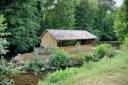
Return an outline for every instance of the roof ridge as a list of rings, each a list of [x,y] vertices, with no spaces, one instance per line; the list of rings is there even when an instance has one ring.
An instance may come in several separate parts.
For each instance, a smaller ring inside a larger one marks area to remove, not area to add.
[[[78,30],[74,29],[76,30],[72,29],[45,29],[48,30],[62,30],[73,31],[86,31],[89,32],[86,30]]]

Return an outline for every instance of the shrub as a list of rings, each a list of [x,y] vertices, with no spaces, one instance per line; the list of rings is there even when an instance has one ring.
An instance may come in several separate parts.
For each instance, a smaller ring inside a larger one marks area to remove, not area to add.
[[[46,80],[52,83],[55,83],[62,80],[67,79],[65,78],[70,77],[74,75],[75,74],[77,74],[79,69],[77,68],[68,68],[64,70],[58,70],[55,72],[51,74],[48,74],[48,75],[45,80]]]
[[[38,85],[43,85],[45,83],[41,81],[40,82],[39,80]]]
[[[76,55],[78,59],[80,64],[83,64],[85,60],[85,59],[81,51],[81,46],[80,42],[76,42],[78,43],[75,45],[76,50],[75,55],[75,57]]]
[[[127,50],[128,48],[128,37],[125,37],[125,39],[122,46],[121,45],[122,49]]]
[[[68,53],[64,51],[64,50],[59,48],[55,48],[49,60],[50,66],[55,66],[60,67],[67,66],[69,62],[70,59]]]
[[[96,60],[94,56],[92,55],[94,54],[89,54],[85,56],[85,60],[88,62],[91,61]]]
[[[0,14],[0,57],[2,54],[6,54],[8,52],[7,47],[8,43],[4,37],[8,35],[10,33],[6,33],[5,31],[7,27],[7,23],[5,23],[5,19],[3,15]]]
[[[76,50],[76,54],[80,56],[82,55],[81,51],[80,47],[81,49],[81,45],[80,42],[77,42],[75,46]]]
[[[79,64],[77,63],[82,64],[85,62],[85,58],[83,54],[81,53],[82,54],[75,53],[70,55],[71,59],[70,57],[70,62],[74,63],[74,64],[76,63]],[[74,60],[75,60],[75,61],[74,62]]]
[[[77,55],[78,54],[81,54],[80,48],[81,46],[80,42],[77,42],[75,46],[76,50]]]
[[[101,44],[97,46],[96,47],[94,50],[94,56],[96,56],[98,58],[103,58],[105,56],[110,57],[114,56],[115,52],[113,48],[110,44]]]
[[[45,47],[44,49],[47,55],[51,54],[53,51],[53,50],[54,49]]]
[[[9,64],[6,60],[7,59],[1,58],[0,61],[0,85],[11,85],[15,84],[11,81],[10,81],[8,77],[14,76],[19,72],[18,69],[15,69],[15,65],[13,63]]]
[[[32,61],[26,61],[24,65],[24,69],[26,69],[28,71],[34,71],[36,73],[40,72],[41,69],[44,65],[42,60],[40,59],[34,58],[34,60]]]

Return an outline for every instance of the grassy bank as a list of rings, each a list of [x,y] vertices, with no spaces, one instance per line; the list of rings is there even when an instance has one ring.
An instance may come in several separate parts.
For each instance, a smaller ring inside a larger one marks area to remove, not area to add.
[[[99,62],[90,62],[89,64],[85,63],[80,69],[78,73],[67,77],[66,78],[55,83],[50,83],[48,79],[44,80],[46,81],[39,84],[42,85],[127,85],[128,83],[128,51],[122,53],[118,55],[115,56],[115,57],[108,59],[110,58],[105,58],[101,59]]]

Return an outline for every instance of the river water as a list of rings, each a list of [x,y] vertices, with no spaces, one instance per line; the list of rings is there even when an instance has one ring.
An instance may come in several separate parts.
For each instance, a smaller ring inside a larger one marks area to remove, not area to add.
[[[12,78],[14,80],[14,84],[17,85],[38,85],[39,80],[43,80],[47,75],[49,73],[51,73],[55,71],[56,70],[52,70],[48,71],[45,71],[40,73],[36,75],[35,74],[30,72],[31,73],[22,73]]]

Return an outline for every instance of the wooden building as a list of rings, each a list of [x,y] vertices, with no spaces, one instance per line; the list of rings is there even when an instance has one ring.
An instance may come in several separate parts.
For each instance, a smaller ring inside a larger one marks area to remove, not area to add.
[[[85,30],[61,30],[49,29],[47,30],[42,34],[40,40],[41,38],[41,44],[39,44],[43,47],[52,48],[59,46],[58,47],[64,48],[64,50],[70,52],[75,51],[76,47],[75,49],[75,44],[78,42],[80,42],[81,46],[81,50],[85,50],[92,49],[93,45],[95,45],[96,36],[92,34]]]

